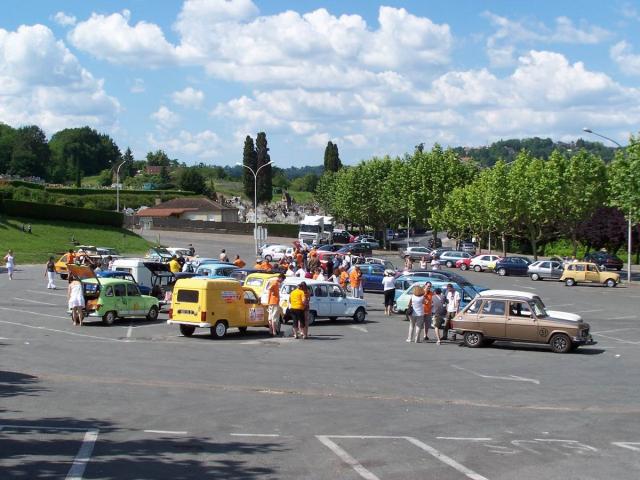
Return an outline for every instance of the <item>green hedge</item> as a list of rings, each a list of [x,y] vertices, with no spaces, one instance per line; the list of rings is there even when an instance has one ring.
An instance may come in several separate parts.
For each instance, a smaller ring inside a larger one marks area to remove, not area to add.
[[[73,221],[82,223],[122,227],[124,218],[122,213],[105,210],[79,208],[48,204],[12,200],[4,199],[0,205],[1,210],[7,215],[11,216],[44,219],[47,220],[60,220]]]

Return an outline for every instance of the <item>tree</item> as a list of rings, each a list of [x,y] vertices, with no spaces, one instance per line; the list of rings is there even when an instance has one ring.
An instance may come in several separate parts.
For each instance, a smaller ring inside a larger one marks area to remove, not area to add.
[[[627,231],[627,223],[623,212],[614,207],[600,207],[594,211],[590,217],[578,225],[576,235],[586,246],[588,251],[592,248],[598,250],[605,247],[609,252],[615,253],[625,243]]]
[[[120,169],[120,181],[128,177],[134,176],[137,171],[136,163],[131,150],[128,146],[122,156],[121,162],[125,162]]]
[[[324,170],[326,171],[337,172],[343,166],[339,157],[338,145],[329,141],[325,149],[324,156]]]
[[[209,192],[204,178],[195,167],[180,169],[177,180],[178,187],[183,190],[190,191],[200,194],[208,194]]]
[[[150,166],[154,166],[169,167],[172,161],[164,151],[160,149],[154,152],[148,152],[146,156],[147,164]]]
[[[272,183],[273,187],[278,187],[282,189],[288,189],[291,183],[287,177],[283,169],[277,167],[273,167],[272,173],[273,175],[272,179]]]
[[[617,151],[615,158],[608,168],[608,178],[609,202],[611,206],[617,207],[629,218],[637,223],[640,218],[640,137],[631,135],[629,144],[625,151]]]
[[[42,178],[46,178],[47,166],[50,161],[51,154],[44,132],[38,127],[34,125],[22,127],[16,130],[14,142],[10,160],[8,168],[8,172],[13,175],[26,176],[33,176]]]
[[[11,161],[16,135],[16,130],[10,126],[0,122],[0,173],[3,173],[7,172]]]
[[[253,140],[252,137],[247,135],[244,145],[243,156],[243,165],[249,168],[243,168],[243,180],[244,192],[247,197],[252,198],[254,194],[254,184],[255,178],[249,169],[253,170],[255,173],[257,166],[257,158]]]
[[[270,164],[270,160],[269,149],[267,145],[267,140],[265,132],[258,132],[256,139],[256,168],[260,170],[260,171],[257,177],[257,203],[270,202],[272,198],[272,168]]]
[[[291,190],[311,192],[315,192],[319,181],[319,177],[314,173],[310,173],[302,177],[297,178],[290,182],[290,186]]]

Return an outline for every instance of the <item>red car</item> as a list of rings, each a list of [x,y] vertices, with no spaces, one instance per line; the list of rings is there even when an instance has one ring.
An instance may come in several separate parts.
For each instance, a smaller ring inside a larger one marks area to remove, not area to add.
[[[476,257],[464,258],[460,259],[456,261],[455,266],[460,269],[464,271],[468,270],[473,259],[479,256],[479,255],[474,256]]]

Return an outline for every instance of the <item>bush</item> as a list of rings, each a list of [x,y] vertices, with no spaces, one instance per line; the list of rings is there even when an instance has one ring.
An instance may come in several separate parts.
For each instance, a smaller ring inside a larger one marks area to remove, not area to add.
[[[543,256],[550,256],[571,257],[573,254],[573,247],[571,241],[568,239],[560,239],[547,243],[544,247]],[[586,251],[586,247],[580,243],[578,243],[577,258],[581,258],[585,255]]]
[[[267,228],[269,236],[290,237],[298,237],[299,226],[294,224],[259,224],[262,226]]]
[[[10,200],[3,200],[2,204],[2,208],[5,214],[11,216],[43,219],[48,220],[64,220],[82,223],[121,227],[123,223],[123,214],[118,212],[90,209],[77,208],[60,205],[56,205]]]

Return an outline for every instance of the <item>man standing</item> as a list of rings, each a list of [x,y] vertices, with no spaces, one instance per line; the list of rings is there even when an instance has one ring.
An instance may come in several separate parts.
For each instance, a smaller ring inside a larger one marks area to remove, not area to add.
[[[239,254],[237,254],[235,259],[233,263],[235,266],[239,268],[242,268],[247,264],[241,259]]]
[[[181,271],[181,266],[178,260],[176,255],[173,255],[169,263],[169,268],[171,273],[177,273]]]
[[[45,270],[45,276],[48,280],[47,289],[57,289],[54,282],[55,278],[55,265],[53,257],[49,257],[49,260],[46,265]]]
[[[455,317],[458,312],[461,298],[459,292],[454,289],[453,285],[449,283],[447,286],[446,299],[446,315],[445,324],[443,330],[443,339],[448,339],[448,333],[451,322]],[[455,341],[457,337],[454,332],[452,340]]]
[[[428,341],[428,330],[429,326],[432,322],[433,297],[432,284],[430,281],[425,284],[424,305],[424,341]]]
[[[363,298],[362,277],[362,273],[360,267],[356,265],[351,272],[349,276],[350,280],[350,284],[352,288],[353,297],[358,298]]]
[[[270,331],[272,336],[276,336],[280,329],[280,318],[281,314],[280,303],[280,289],[285,278],[285,274],[280,274],[275,282],[273,282],[268,291],[268,316]]]
[[[444,319],[444,315],[446,314],[445,299],[440,288],[436,288],[434,294],[432,298],[432,326],[433,326],[436,338],[436,342],[439,346],[441,344],[440,329],[443,325]]]
[[[302,331],[304,327],[305,319],[305,294],[306,284],[302,282],[290,293],[289,300],[289,310],[292,318],[294,338],[300,338],[298,334],[302,335]]]

